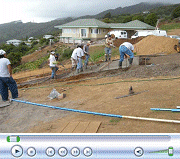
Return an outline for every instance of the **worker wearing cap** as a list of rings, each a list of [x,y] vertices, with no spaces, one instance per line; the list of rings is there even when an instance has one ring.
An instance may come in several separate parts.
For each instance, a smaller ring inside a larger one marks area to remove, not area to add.
[[[56,72],[58,69],[55,57],[55,52],[53,51],[51,51],[50,56],[48,60],[49,60],[49,65],[52,70],[51,79],[54,79],[56,76]]]
[[[83,50],[85,55],[85,59],[84,63],[86,70],[87,68],[88,62],[89,56],[90,58],[89,51],[90,41],[88,41],[86,45],[83,46]]]
[[[127,42],[124,42],[124,43],[120,45],[119,49],[120,55],[119,67],[122,68],[122,63],[124,59],[124,56],[126,56],[126,54],[130,56],[129,63],[131,67],[133,60],[134,56],[133,49],[134,51],[134,47],[131,43]]]
[[[1,49],[0,52],[0,93],[2,97],[3,102],[8,102],[8,95],[9,97],[8,91],[8,87],[11,92],[12,96],[13,99],[18,98],[18,92],[17,85],[15,81],[12,77],[12,73],[11,64],[9,60],[8,58],[7,60],[7,56],[5,51]]]
[[[109,36],[105,39],[105,61],[106,63],[109,55],[109,62],[111,59],[111,53],[112,49],[111,48],[113,45],[113,41],[111,37],[111,35],[107,35]]]

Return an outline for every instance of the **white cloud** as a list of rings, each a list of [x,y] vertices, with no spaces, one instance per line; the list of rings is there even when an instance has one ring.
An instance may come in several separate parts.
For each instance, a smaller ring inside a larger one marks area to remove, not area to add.
[[[105,10],[112,9],[119,7],[123,7],[128,6],[142,2],[145,2],[149,0],[125,0],[127,1],[121,0],[0,0],[0,24],[17,20],[21,20],[24,22],[34,21],[37,22],[43,22],[53,20],[57,18],[69,17],[69,16],[73,17],[87,15],[92,15],[97,14]],[[173,3],[179,3],[179,0],[156,0],[158,1],[153,0],[156,2]],[[151,2],[153,1],[148,1]]]

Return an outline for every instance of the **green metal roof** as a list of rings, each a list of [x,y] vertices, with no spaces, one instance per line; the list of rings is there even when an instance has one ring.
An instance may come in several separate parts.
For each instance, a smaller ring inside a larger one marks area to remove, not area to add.
[[[76,20],[72,22],[64,24],[59,26],[55,26],[55,28],[61,28],[59,29],[64,28],[74,28],[79,27],[77,28],[82,27],[90,27],[94,28],[92,27],[97,28],[109,28],[109,25],[106,23],[100,21],[96,19],[79,19],[77,20]]]
[[[143,29],[154,29],[156,28],[152,26],[138,20],[136,20],[126,23],[126,27],[128,28],[132,28]]]
[[[121,29],[132,30],[145,29],[149,29],[147,30],[151,29],[149,30],[154,29],[156,28],[145,23],[138,20],[135,20],[127,23],[111,23],[109,24],[110,28],[115,29]]]
[[[105,23],[100,21],[96,19],[79,19],[77,20],[76,20],[72,22],[57,26],[54,27],[56,28],[60,28],[58,29],[67,28],[77,28],[81,27],[98,28],[110,28],[115,29],[132,30],[142,30],[144,29],[149,30],[154,29],[156,28],[145,23],[138,20],[136,20],[126,23]]]

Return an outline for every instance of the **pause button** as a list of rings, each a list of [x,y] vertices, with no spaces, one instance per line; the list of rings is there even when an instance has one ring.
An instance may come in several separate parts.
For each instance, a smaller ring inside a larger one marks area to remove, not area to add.
[[[80,150],[76,147],[74,147],[73,149],[72,147],[71,154],[71,155],[76,157],[80,154]]]

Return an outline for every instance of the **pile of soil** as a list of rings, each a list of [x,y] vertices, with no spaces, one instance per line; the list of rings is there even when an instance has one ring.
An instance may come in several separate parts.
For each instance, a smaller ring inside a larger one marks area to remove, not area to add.
[[[141,41],[134,45],[135,47],[134,53],[135,51],[137,54],[138,55],[144,55],[161,54],[167,54],[165,55],[169,54],[176,53],[176,51],[173,46],[178,44],[178,40],[177,39],[173,39],[168,37],[152,36],[149,36],[145,38],[141,40]]]

